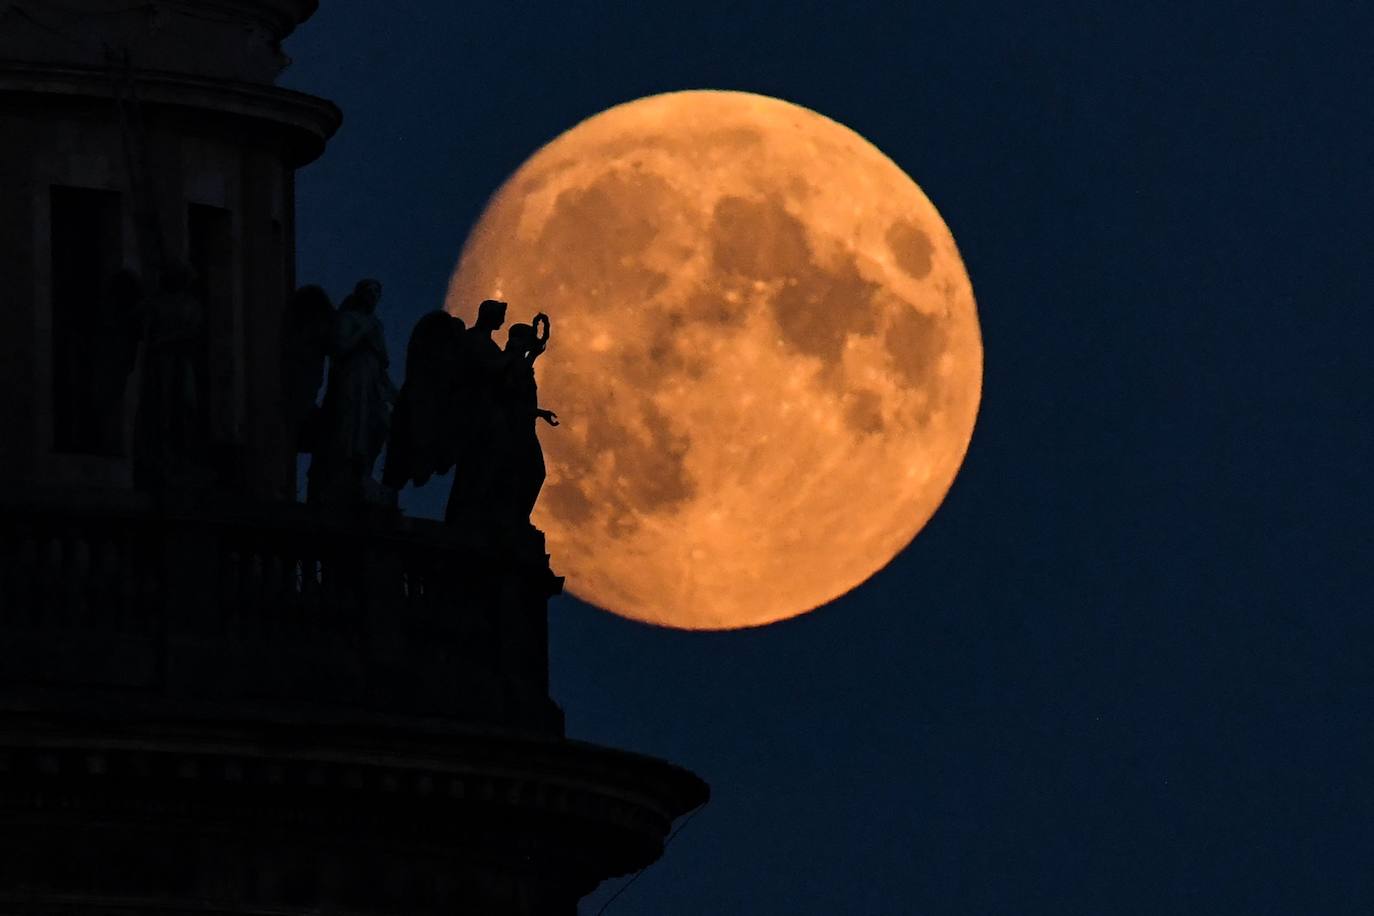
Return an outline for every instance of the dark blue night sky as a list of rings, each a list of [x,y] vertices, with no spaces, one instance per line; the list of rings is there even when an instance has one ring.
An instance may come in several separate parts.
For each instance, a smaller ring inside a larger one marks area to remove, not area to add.
[[[288,85],[334,99],[346,122],[324,157],[299,175],[299,277],[341,295],[358,276],[379,276],[394,357],[419,314],[439,306],[461,244],[489,194],[537,147],[590,114],[644,94],[701,86],[767,93],[810,107],[861,132],[920,182],[954,231],[974,284],[987,349],[984,401],[968,460],[946,503],[912,546],[857,592],[796,621],[738,634],[684,634],[629,623],[564,597],[550,607],[553,686],[572,736],[660,755],[693,768],[713,784],[714,799],[609,914],[1365,914],[1374,913],[1374,505],[1367,476],[1374,458],[1374,289],[1368,264],[1374,252],[1374,9],[1365,3],[1132,5],[908,4],[889,14],[840,3],[548,6],[330,1],[289,43]],[[441,515],[446,481],[403,498],[411,513]],[[612,881],[583,907],[592,914],[619,884]]]

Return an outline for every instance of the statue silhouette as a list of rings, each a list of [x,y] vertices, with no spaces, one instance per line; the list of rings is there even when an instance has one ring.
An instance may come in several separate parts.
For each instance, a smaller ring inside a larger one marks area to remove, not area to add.
[[[486,537],[514,543],[529,539],[529,517],[545,479],[545,465],[534,422],[539,419],[557,427],[557,415],[539,407],[533,364],[547,347],[550,327],[548,315],[537,314],[531,323],[511,326],[504,350],[491,337],[505,323],[506,303],[490,299],[481,303],[472,328],[442,310],[424,316],[413,331],[407,350],[407,375],[396,406],[382,484],[397,491],[409,483],[424,485],[433,475],[455,470],[445,516],[447,522]]]
[[[458,379],[463,344],[464,322],[440,309],[423,316],[413,331],[407,348],[406,377],[396,403],[383,475],[383,485],[398,491],[411,481],[418,486],[424,485],[433,475],[447,473],[456,461],[461,440],[464,404],[459,396]]]
[[[457,396],[462,403],[459,453],[445,517],[449,523],[463,525],[486,534],[493,532],[498,518],[496,484],[500,456],[495,445],[502,439],[503,423],[499,402],[499,392],[506,359],[503,352],[491,335],[505,323],[507,304],[497,300],[484,300],[479,306],[476,322],[462,336],[461,354],[457,372]]]
[[[500,441],[500,465],[497,478],[498,512],[505,528],[517,533],[527,524],[546,476],[546,468],[535,425],[536,419],[542,419],[551,426],[559,426],[555,412],[539,408],[534,362],[546,349],[549,331],[549,319],[541,313],[531,324],[518,324],[510,326],[505,352],[506,360],[498,404],[502,421]],[[535,330],[542,323],[542,335]]]
[[[309,474],[308,502],[352,503],[374,496],[373,468],[387,438],[391,410],[397,394],[387,371],[389,363],[383,327],[376,311],[381,295],[381,284],[374,280],[362,280],[341,305],[335,319],[327,386],[321,412],[321,436],[315,446]]]

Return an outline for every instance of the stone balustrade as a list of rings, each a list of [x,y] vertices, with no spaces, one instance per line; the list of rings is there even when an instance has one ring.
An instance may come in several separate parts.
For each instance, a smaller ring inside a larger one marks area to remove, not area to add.
[[[78,701],[83,691],[106,697],[116,687],[130,706],[220,716],[233,711],[284,718],[355,720],[398,715],[550,733],[561,732],[561,716],[548,697],[546,601],[562,587],[542,555],[517,559],[485,548],[434,521],[407,519],[391,511],[334,515],[294,503],[253,507],[201,506],[185,511],[154,507],[136,494],[55,500],[50,493],[34,499],[0,498],[0,703],[35,703],[34,697]]]

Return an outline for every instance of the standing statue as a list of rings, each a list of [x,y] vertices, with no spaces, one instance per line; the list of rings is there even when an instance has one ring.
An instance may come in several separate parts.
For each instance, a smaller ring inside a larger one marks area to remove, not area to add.
[[[536,429],[536,420],[541,419],[555,428],[559,425],[556,413],[539,407],[534,362],[546,349],[549,337],[549,318],[541,312],[528,324],[516,324],[509,328],[505,354],[507,359],[499,395],[499,407],[503,426],[500,449],[500,467],[497,483],[499,513],[506,529],[517,535],[527,524],[546,476],[546,467]]]
[[[497,526],[499,518],[497,484],[504,430],[500,399],[507,357],[491,335],[505,323],[507,304],[498,300],[484,300],[479,306],[476,322],[463,335],[457,375],[458,396],[462,403],[459,434],[461,444],[445,516],[447,522],[464,526],[484,534],[491,534]]]
[[[204,329],[203,307],[192,291],[195,273],[187,264],[172,261],[163,268],[158,291],[149,299],[139,403],[135,426],[135,477],[140,486],[157,486],[186,480],[189,472],[204,459],[206,393],[203,389]]]
[[[372,470],[387,438],[391,410],[397,394],[387,372],[389,363],[383,327],[376,310],[381,297],[381,284],[375,280],[361,280],[341,304],[335,318],[327,387],[322,407],[320,438],[315,444],[309,475],[308,502],[352,503],[376,496]]]

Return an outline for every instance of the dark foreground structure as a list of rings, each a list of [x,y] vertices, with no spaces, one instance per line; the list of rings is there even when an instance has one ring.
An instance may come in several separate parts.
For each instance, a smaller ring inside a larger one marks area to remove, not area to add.
[[[295,498],[299,425],[286,316],[295,281],[293,172],[319,155],[341,118],[332,104],[271,85],[286,62],[278,43],[316,9],[313,0],[226,0],[149,4],[116,0],[0,4],[0,387],[0,748],[0,913],[406,913],[569,914],[600,881],[653,863],[675,819],[706,802],[707,787],[692,774],[661,761],[564,739],[561,712],[548,696],[546,602],[561,586],[543,554],[500,547],[458,527],[404,517],[383,505],[300,505]]]

